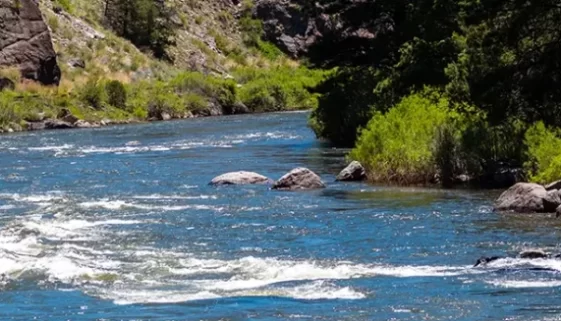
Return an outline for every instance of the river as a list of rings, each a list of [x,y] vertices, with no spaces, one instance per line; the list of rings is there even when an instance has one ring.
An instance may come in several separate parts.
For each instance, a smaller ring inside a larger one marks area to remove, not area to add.
[[[83,130],[22,133],[0,136],[0,320],[452,320],[560,320],[561,261],[554,260],[501,259],[485,267],[471,267],[480,255],[514,255],[523,249],[538,247],[557,252],[561,223],[550,216],[506,215],[491,212],[495,191],[448,190],[375,186],[362,183],[335,183],[335,175],[345,165],[344,152],[317,141],[306,125],[308,113],[282,113],[197,119]],[[253,170],[275,179],[299,165],[316,171],[329,184],[327,189],[308,192],[271,191],[265,186],[209,187],[208,182],[217,175],[236,170]],[[532,270],[527,267],[547,267],[550,271]]]

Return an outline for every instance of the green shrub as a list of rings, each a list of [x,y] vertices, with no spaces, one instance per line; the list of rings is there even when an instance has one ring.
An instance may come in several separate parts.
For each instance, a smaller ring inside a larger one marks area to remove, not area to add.
[[[6,125],[19,119],[16,114],[16,104],[14,104],[14,100],[17,99],[15,92],[5,90],[0,92],[0,125]]]
[[[72,14],[73,8],[71,4],[70,0],[56,0],[54,4],[65,10],[67,12]]]
[[[465,121],[462,130],[461,143],[462,158],[464,173],[476,177],[482,177],[486,176],[491,178],[498,169],[506,167],[517,168],[522,166],[526,159],[525,150],[525,145],[521,143],[524,139],[524,135],[526,131],[527,125],[519,120],[511,119],[507,119],[502,124],[491,126],[484,115],[475,115],[470,117],[465,114],[464,118],[469,119],[469,121]]]
[[[243,85],[238,91],[240,100],[252,111],[258,112],[297,109],[310,109],[316,107],[318,95],[312,93],[307,89],[314,87],[323,79],[325,72],[318,70],[311,70],[304,68],[300,68],[280,67],[268,69],[267,70],[247,67],[236,70],[235,75],[237,80]]]
[[[460,132],[455,124],[449,121],[436,128],[436,132],[434,149],[433,160],[439,176],[441,184],[445,187],[451,187],[454,183],[454,178],[460,174],[465,174],[462,164],[460,143]]]
[[[429,183],[436,176],[438,168],[435,163],[434,146],[439,129],[452,120],[454,115],[449,111],[449,104],[447,99],[426,92],[422,94],[414,94],[405,98],[385,114],[377,112],[369,122],[366,128],[362,130],[356,146],[349,155],[352,159],[357,160],[364,164],[375,181],[391,182],[400,184]]]
[[[157,117],[163,113],[168,113],[173,116],[174,115],[181,115],[186,111],[186,107],[181,97],[173,92],[173,88],[169,87],[167,84],[161,83],[157,83],[153,88],[151,92],[147,108],[149,117]]]
[[[127,94],[125,87],[121,82],[116,80],[113,80],[106,83],[105,88],[107,95],[107,101],[110,105],[119,108],[124,109],[126,108]]]
[[[106,94],[104,88],[99,80],[91,79],[80,89],[78,94],[80,99],[86,104],[96,109],[102,109],[104,104],[106,101]]]
[[[548,183],[561,178],[561,140],[559,130],[546,128],[543,122],[538,122],[528,129],[525,136],[525,145],[527,146],[528,160],[524,165],[525,169],[530,176],[531,181],[541,183]]]
[[[195,112],[199,112],[204,110],[208,108],[208,103],[206,99],[200,95],[195,93],[189,93],[183,97],[183,100],[186,108],[190,111]]]

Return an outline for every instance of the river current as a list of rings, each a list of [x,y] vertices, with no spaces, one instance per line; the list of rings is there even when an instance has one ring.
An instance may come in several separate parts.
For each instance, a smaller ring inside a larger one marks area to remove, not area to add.
[[[197,119],[85,130],[22,133],[0,136],[0,320],[479,320],[561,320],[561,260],[500,259],[484,267],[471,267],[481,255],[515,256],[521,250],[537,247],[558,253],[561,222],[550,216],[493,214],[491,206],[497,191],[448,190],[376,186],[363,183],[335,183],[335,174],[345,166],[344,150],[335,149],[317,140],[307,126],[308,113],[282,113]],[[250,170],[277,179],[292,168],[306,166],[322,176],[329,188],[308,192],[273,192],[266,186],[238,186],[212,187],[207,184],[213,177],[229,171]]]

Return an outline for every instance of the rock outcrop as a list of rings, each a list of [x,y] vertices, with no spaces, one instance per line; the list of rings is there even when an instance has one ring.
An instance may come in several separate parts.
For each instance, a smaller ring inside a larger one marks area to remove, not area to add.
[[[352,161],[346,168],[342,170],[336,178],[337,181],[360,181],[365,179],[366,177],[366,172],[364,168],[359,162],[355,161]]]
[[[302,0],[256,0],[252,16],[262,21],[265,38],[275,44],[286,53],[295,58],[303,56],[310,52],[312,48],[324,39],[328,39],[340,41],[352,40],[369,40],[375,38],[375,32],[361,27],[346,25],[340,18],[342,12],[337,12],[338,10],[325,3]],[[351,7],[353,0],[348,6],[341,10],[345,11]]]
[[[316,39],[319,35],[314,18],[303,14],[301,10],[301,6],[293,1],[285,0],[262,0],[256,2],[254,9],[253,15],[257,18],[263,21],[263,27],[267,39],[277,45],[285,52],[296,58],[306,52],[308,48]]]
[[[273,184],[272,189],[281,190],[305,190],[325,188],[326,187],[319,176],[310,170],[306,168],[296,168],[286,174]]]
[[[502,193],[495,203],[495,210],[500,211],[512,211],[522,213],[527,213],[544,212],[544,199],[547,195],[546,189],[541,185],[530,183],[517,183],[506,191]]]
[[[235,185],[258,184],[270,184],[274,181],[264,176],[254,172],[239,171],[237,172],[232,172],[223,174],[214,178],[209,184],[212,185]]]
[[[33,0],[0,0],[0,67],[15,67],[19,69],[23,78],[34,80],[46,85],[58,85],[61,74],[57,63],[56,54],[53,47],[49,30],[43,19],[37,3]]]

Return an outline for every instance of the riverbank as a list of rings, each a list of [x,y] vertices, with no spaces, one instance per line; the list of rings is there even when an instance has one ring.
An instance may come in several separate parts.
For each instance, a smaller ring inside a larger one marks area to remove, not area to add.
[[[132,81],[125,79],[91,77],[83,82],[63,83],[57,87],[42,86],[35,83],[12,80],[12,85],[0,92],[0,132],[13,132],[29,130],[95,127],[118,123],[116,124],[235,114],[311,109],[317,106],[318,95],[310,93],[306,88],[314,87],[322,78],[325,72],[298,67],[285,66],[267,70],[248,68],[237,69],[232,77],[227,78],[195,72],[183,72],[163,80],[152,80]]]

